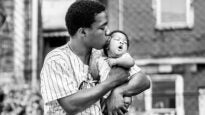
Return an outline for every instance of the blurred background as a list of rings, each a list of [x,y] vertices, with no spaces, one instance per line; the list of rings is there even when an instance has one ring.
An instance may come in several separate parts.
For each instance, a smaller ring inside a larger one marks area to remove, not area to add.
[[[143,71],[150,75],[152,82],[152,87],[148,90],[141,94],[133,97],[133,103],[129,110],[129,115],[204,115],[205,111],[205,9],[205,0],[98,0],[107,6],[109,18],[109,26],[110,30],[119,29],[124,31],[128,34],[130,41],[130,52],[135,59],[137,64],[143,69]],[[70,4],[76,0],[0,0],[0,89],[0,113],[3,115],[43,115],[43,102],[40,93],[40,79],[39,74],[46,54],[54,48],[64,44],[69,40],[69,36],[66,30],[64,19],[66,11]]]

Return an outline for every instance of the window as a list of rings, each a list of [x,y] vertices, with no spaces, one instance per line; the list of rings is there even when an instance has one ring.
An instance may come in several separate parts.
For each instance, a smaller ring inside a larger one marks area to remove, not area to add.
[[[192,0],[153,0],[153,6],[154,12],[156,19],[156,29],[162,30],[165,29],[173,29],[188,28],[192,28],[194,24],[194,13],[192,5],[191,6]]]
[[[183,80],[181,76],[179,75],[175,75],[169,74],[171,75],[151,75],[152,85],[152,87],[148,90],[145,93],[145,108],[147,112],[149,112],[153,115],[184,115],[183,95]]]
[[[69,6],[74,2],[77,0],[42,0],[42,17],[43,29],[61,29],[66,30],[65,21],[64,22],[65,15]]]
[[[158,108],[175,108],[175,81],[157,81],[153,82],[152,92],[153,90],[152,97],[152,107],[157,109]]]

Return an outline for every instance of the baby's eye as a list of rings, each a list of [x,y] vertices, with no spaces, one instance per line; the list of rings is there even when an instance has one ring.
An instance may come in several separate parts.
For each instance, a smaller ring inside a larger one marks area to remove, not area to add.
[[[106,30],[105,29],[104,27],[102,27],[98,29],[102,30]]]
[[[124,42],[124,44],[127,44],[127,42]]]
[[[120,41],[120,38],[114,38],[114,40],[119,41]]]

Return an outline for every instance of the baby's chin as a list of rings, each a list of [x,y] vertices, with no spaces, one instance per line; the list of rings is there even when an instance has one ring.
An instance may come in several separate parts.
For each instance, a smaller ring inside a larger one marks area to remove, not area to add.
[[[121,54],[115,53],[111,53],[107,56],[113,58],[117,58],[123,55]]]

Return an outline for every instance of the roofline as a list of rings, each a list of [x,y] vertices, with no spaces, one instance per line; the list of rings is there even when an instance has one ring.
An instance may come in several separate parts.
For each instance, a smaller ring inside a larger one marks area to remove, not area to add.
[[[150,59],[136,59],[136,61],[135,61],[137,65],[143,65],[158,64],[170,65],[183,64],[205,64],[205,57],[172,57],[170,58],[166,58]]]
[[[43,37],[68,37],[69,35],[67,31],[56,31],[52,32],[43,32]]]

